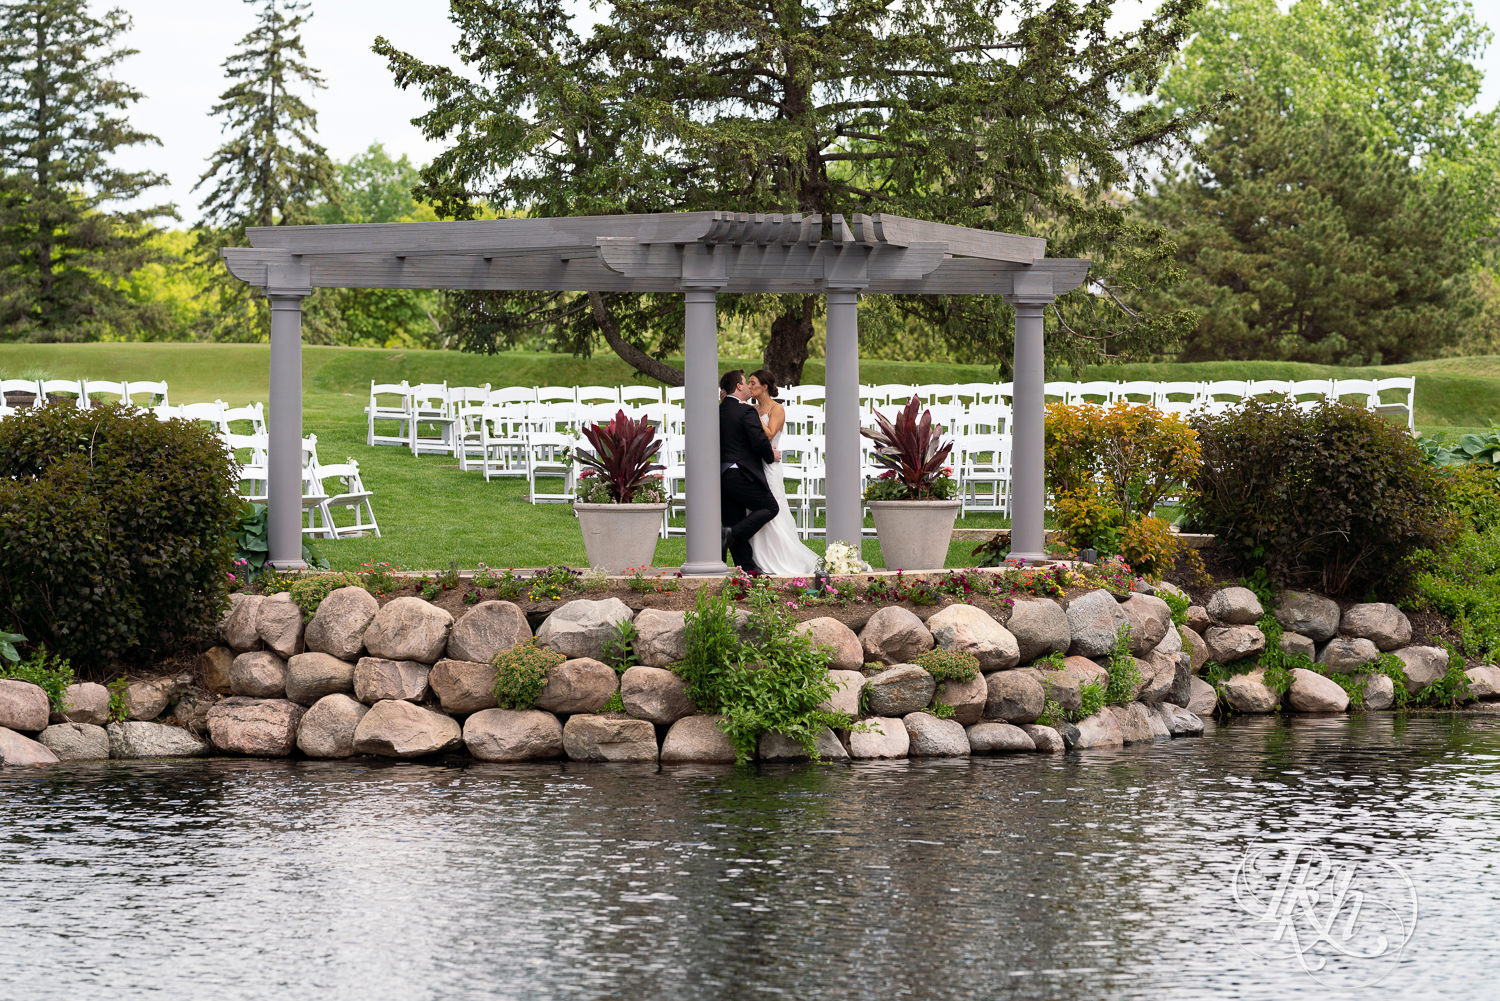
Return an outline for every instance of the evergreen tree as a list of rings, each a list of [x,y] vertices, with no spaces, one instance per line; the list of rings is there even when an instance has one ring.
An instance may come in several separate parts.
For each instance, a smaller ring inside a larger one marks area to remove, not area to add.
[[[159,173],[123,170],[109,162],[118,149],[159,140],[131,126],[123,113],[142,96],[110,73],[134,51],[117,43],[132,22],[123,10],[114,9],[94,17],[84,0],[8,0],[0,4],[0,340],[51,341],[95,340],[106,334],[159,326],[164,316],[149,305],[133,303],[119,288],[127,276],[142,264],[162,259],[152,220],[177,215],[170,205],[118,207],[120,203],[134,203],[166,179]]]
[[[264,302],[225,270],[217,252],[224,246],[245,246],[245,229],[250,226],[293,225],[315,222],[311,206],[318,201],[340,201],[335,166],[315,137],[316,113],[298,91],[325,87],[320,73],[309,64],[299,30],[309,17],[307,0],[243,0],[259,7],[256,26],[239,41],[237,49],[222,64],[230,84],[210,111],[228,135],[193,190],[209,186],[201,206],[204,221],[197,246],[203,265],[209,269],[218,298],[217,338],[263,340],[267,330]],[[310,340],[336,340],[337,314],[317,307],[317,294],[308,303],[307,327]]]
[[[418,86],[433,106],[417,123],[449,147],[424,169],[418,195],[449,217],[471,218],[483,200],[495,209],[539,215],[715,209],[823,214],[880,211],[969,226],[1046,236],[1054,256],[1093,256],[1096,285],[1065,297],[1049,315],[1048,351],[1078,363],[1106,352],[1159,351],[1185,326],[1183,315],[1151,316],[1130,302],[1171,270],[1171,247],[1160,231],[1127,218],[1116,192],[1140,180],[1151,157],[1173,150],[1200,119],[1196,110],[1163,123],[1122,106],[1119,95],[1128,82],[1149,87],[1174,55],[1201,0],[1168,0],[1138,31],[1111,36],[1109,0],[1042,4],[1039,0],[811,0],[701,4],[688,0],[617,0],[587,37],[575,32],[560,5],[529,0],[450,0],[463,72],[421,61],[382,38],[375,42],[402,87]],[[586,353],[600,335],[626,360],[656,377],[679,382],[681,375],[658,360],[681,344],[681,296],[470,294],[454,297],[468,345],[488,349],[549,329],[559,346]],[[914,320],[940,330],[949,343],[1004,365],[1010,355],[1010,309],[993,297],[871,297],[861,325],[874,332]],[[725,305],[770,319],[764,364],[787,384],[798,382],[822,304],[820,296],[759,296],[732,298]]]

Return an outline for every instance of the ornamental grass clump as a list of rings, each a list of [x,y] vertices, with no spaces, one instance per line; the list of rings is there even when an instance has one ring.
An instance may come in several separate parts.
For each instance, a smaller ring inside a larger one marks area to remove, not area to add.
[[[630,418],[621,409],[610,422],[584,425],[582,432],[594,452],[579,451],[576,458],[586,469],[579,487],[579,500],[585,503],[659,503],[664,499],[659,474],[666,467],[652,460],[660,453],[661,443],[654,426],[649,420]]]
[[[869,500],[945,500],[956,496],[957,488],[951,469],[944,464],[952,451],[953,441],[941,442],[942,427],[933,423],[930,410],[922,410],[919,397],[914,396],[897,415],[894,424],[877,411],[874,415],[877,428],[861,428],[861,434],[876,443],[875,461],[888,470],[867,486],[865,498]]]
[[[548,671],[566,661],[566,657],[559,652],[537,646],[535,640],[529,640],[496,655],[491,663],[497,671],[493,691],[499,709],[526,710],[534,708],[538,699],[546,684]]]

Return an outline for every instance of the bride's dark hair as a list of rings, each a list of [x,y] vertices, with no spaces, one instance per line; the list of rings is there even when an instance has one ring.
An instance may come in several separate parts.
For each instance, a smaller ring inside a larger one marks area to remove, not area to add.
[[[778,394],[778,388],[773,375],[765,369],[760,369],[750,374],[768,388],[768,394],[772,399],[776,399]]]

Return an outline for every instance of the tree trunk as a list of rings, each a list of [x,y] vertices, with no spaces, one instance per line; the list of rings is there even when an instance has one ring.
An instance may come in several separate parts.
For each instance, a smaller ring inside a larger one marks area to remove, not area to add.
[[[643,374],[670,386],[685,386],[685,376],[683,372],[653,358],[645,352],[629,343],[620,335],[618,326],[608,312],[601,294],[590,290],[589,299],[594,318],[609,345],[621,359]]]
[[[810,342],[814,335],[813,319],[816,303],[815,296],[802,296],[800,307],[777,316],[772,322],[771,335],[763,355],[763,365],[774,377],[779,386],[793,386],[801,382]]]

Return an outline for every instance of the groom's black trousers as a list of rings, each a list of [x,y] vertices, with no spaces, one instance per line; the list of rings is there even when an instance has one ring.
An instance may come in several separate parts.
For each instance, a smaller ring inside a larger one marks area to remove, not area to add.
[[[731,529],[729,548],[735,564],[747,569],[759,569],[753,559],[750,541],[759,530],[777,515],[778,503],[766,483],[739,468],[724,469],[721,474],[721,523]]]

